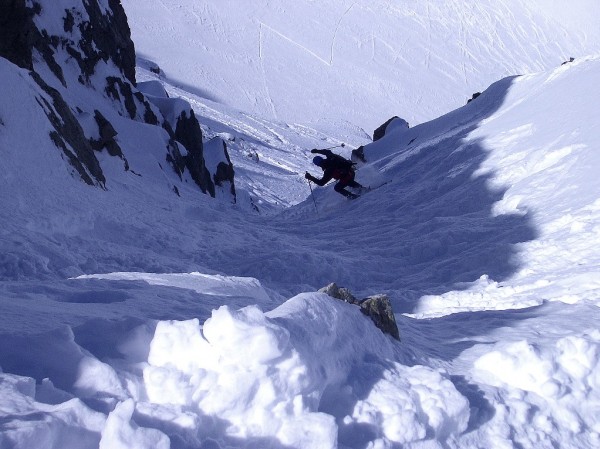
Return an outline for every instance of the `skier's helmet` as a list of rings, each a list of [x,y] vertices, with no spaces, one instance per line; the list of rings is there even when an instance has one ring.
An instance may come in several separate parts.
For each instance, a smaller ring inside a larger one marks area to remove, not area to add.
[[[321,167],[324,160],[324,158],[320,156],[315,156],[313,159],[313,163],[318,166]]]

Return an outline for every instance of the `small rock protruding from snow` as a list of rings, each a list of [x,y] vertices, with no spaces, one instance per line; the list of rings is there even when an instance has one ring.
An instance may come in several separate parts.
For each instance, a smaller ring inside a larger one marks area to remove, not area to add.
[[[362,313],[370,317],[376,327],[380,329],[383,333],[388,334],[400,342],[400,335],[388,295],[382,294],[375,295],[359,300],[353,296],[349,289],[337,286],[334,282],[319,290],[320,292],[325,293],[334,298],[339,299],[351,304],[358,305]]]
[[[470,99],[467,100],[467,104],[479,97],[481,94],[481,92],[475,92]]]
[[[373,134],[373,141],[377,141],[386,135],[391,129],[403,128],[409,129],[409,123],[405,120],[396,116],[394,116],[388,120],[376,129]]]

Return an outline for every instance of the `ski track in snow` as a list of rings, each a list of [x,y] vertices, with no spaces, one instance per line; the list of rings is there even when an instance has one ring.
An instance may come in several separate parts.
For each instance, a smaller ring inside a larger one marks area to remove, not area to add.
[[[328,61],[324,59],[311,50],[307,47],[299,43],[280,32],[260,21],[259,28],[259,54],[262,60],[263,58],[263,27],[267,29],[277,36],[297,47],[301,49],[319,61],[328,66],[332,66],[332,58]]]

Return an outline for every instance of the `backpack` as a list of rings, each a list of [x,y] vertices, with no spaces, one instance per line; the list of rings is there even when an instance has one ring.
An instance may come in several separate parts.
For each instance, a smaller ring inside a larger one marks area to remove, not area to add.
[[[328,157],[331,163],[330,167],[345,171],[354,170],[355,163],[343,157],[332,152]]]

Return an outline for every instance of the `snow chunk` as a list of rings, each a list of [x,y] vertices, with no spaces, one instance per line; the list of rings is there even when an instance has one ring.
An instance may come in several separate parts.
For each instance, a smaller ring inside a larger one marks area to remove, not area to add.
[[[159,322],[150,348],[149,365],[143,372],[149,401],[160,404],[176,404],[195,407],[203,414],[218,416],[230,423],[227,434],[238,437],[275,437],[285,444],[310,448],[335,447],[337,429],[333,417],[316,411],[309,398],[320,395],[308,378],[305,364],[291,344],[287,330],[271,321],[254,305],[234,312],[225,305],[214,312],[201,330],[198,320]]]
[[[434,434],[436,438],[442,440],[451,435],[459,435],[466,430],[470,414],[468,400],[458,392],[451,381],[441,373],[423,366],[406,367],[395,363],[393,368],[386,370],[382,379],[375,384],[366,398],[356,403],[351,419],[360,423],[367,423],[382,429],[384,437],[391,442],[403,444],[424,439]]]
[[[131,421],[135,406],[133,399],[129,399],[118,404],[114,411],[110,413],[106,421],[106,425],[102,431],[102,437],[100,441],[99,449],[170,449],[170,440],[165,434],[155,429],[141,428]]]
[[[530,410],[536,431],[550,438],[557,427],[562,433],[578,434],[586,428],[596,433],[600,431],[600,425],[597,419],[600,412],[600,330],[591,330],[578,335],[573,335],[557,340],[554,346],[539,347],[524,341],[497,344],[495,350],[487,353],[476,360],[474,364],[476,378],[481,381],[490,385],[508,390],[509,405],[526,411]],[[520,405],[513,402],[518,398]],[[562,435],[565,439],[570,436]]]
[[[3,418],[0,434],[0,447],[22,448],[57,449],[92,449],[98,447],[99,433],[102,429],[105,421],[104,415],[88,408],[84,403],[77,399],[72,399],[56,405],[50,405],[37,402],[33,399],[35,392],[35,379],[27,377],[0,373],[0,414]]]
[[[346,437],[357,426],[368,426],[377,437],[372,445],[401,444],[433,438],[444,439],[454,437],[466,430],[470,414],[468,401],[457,390],[444,373],[422,366],[407,367],[390,361],[394,355],[395,341],[380,332],[357,308],[321,293],[300,294],[266,315],[255,305],[235,311],[225,305],[215,311],[202,327],[197,320],[159,322],[150,346],[148,364],[143,374],[148,400],[144,414],[169,416],[171,422],[182,413],[195,413],[197,420],[185,416],[186,433],[213,416],[225,424],[224,433],[207,437],[232,438],[273,438],[287,447],[318,448],[337,448],[338,430],[336,419],[344,421]],[[373,389],[361,392],[361,384],[367,376],[373,383]]]

